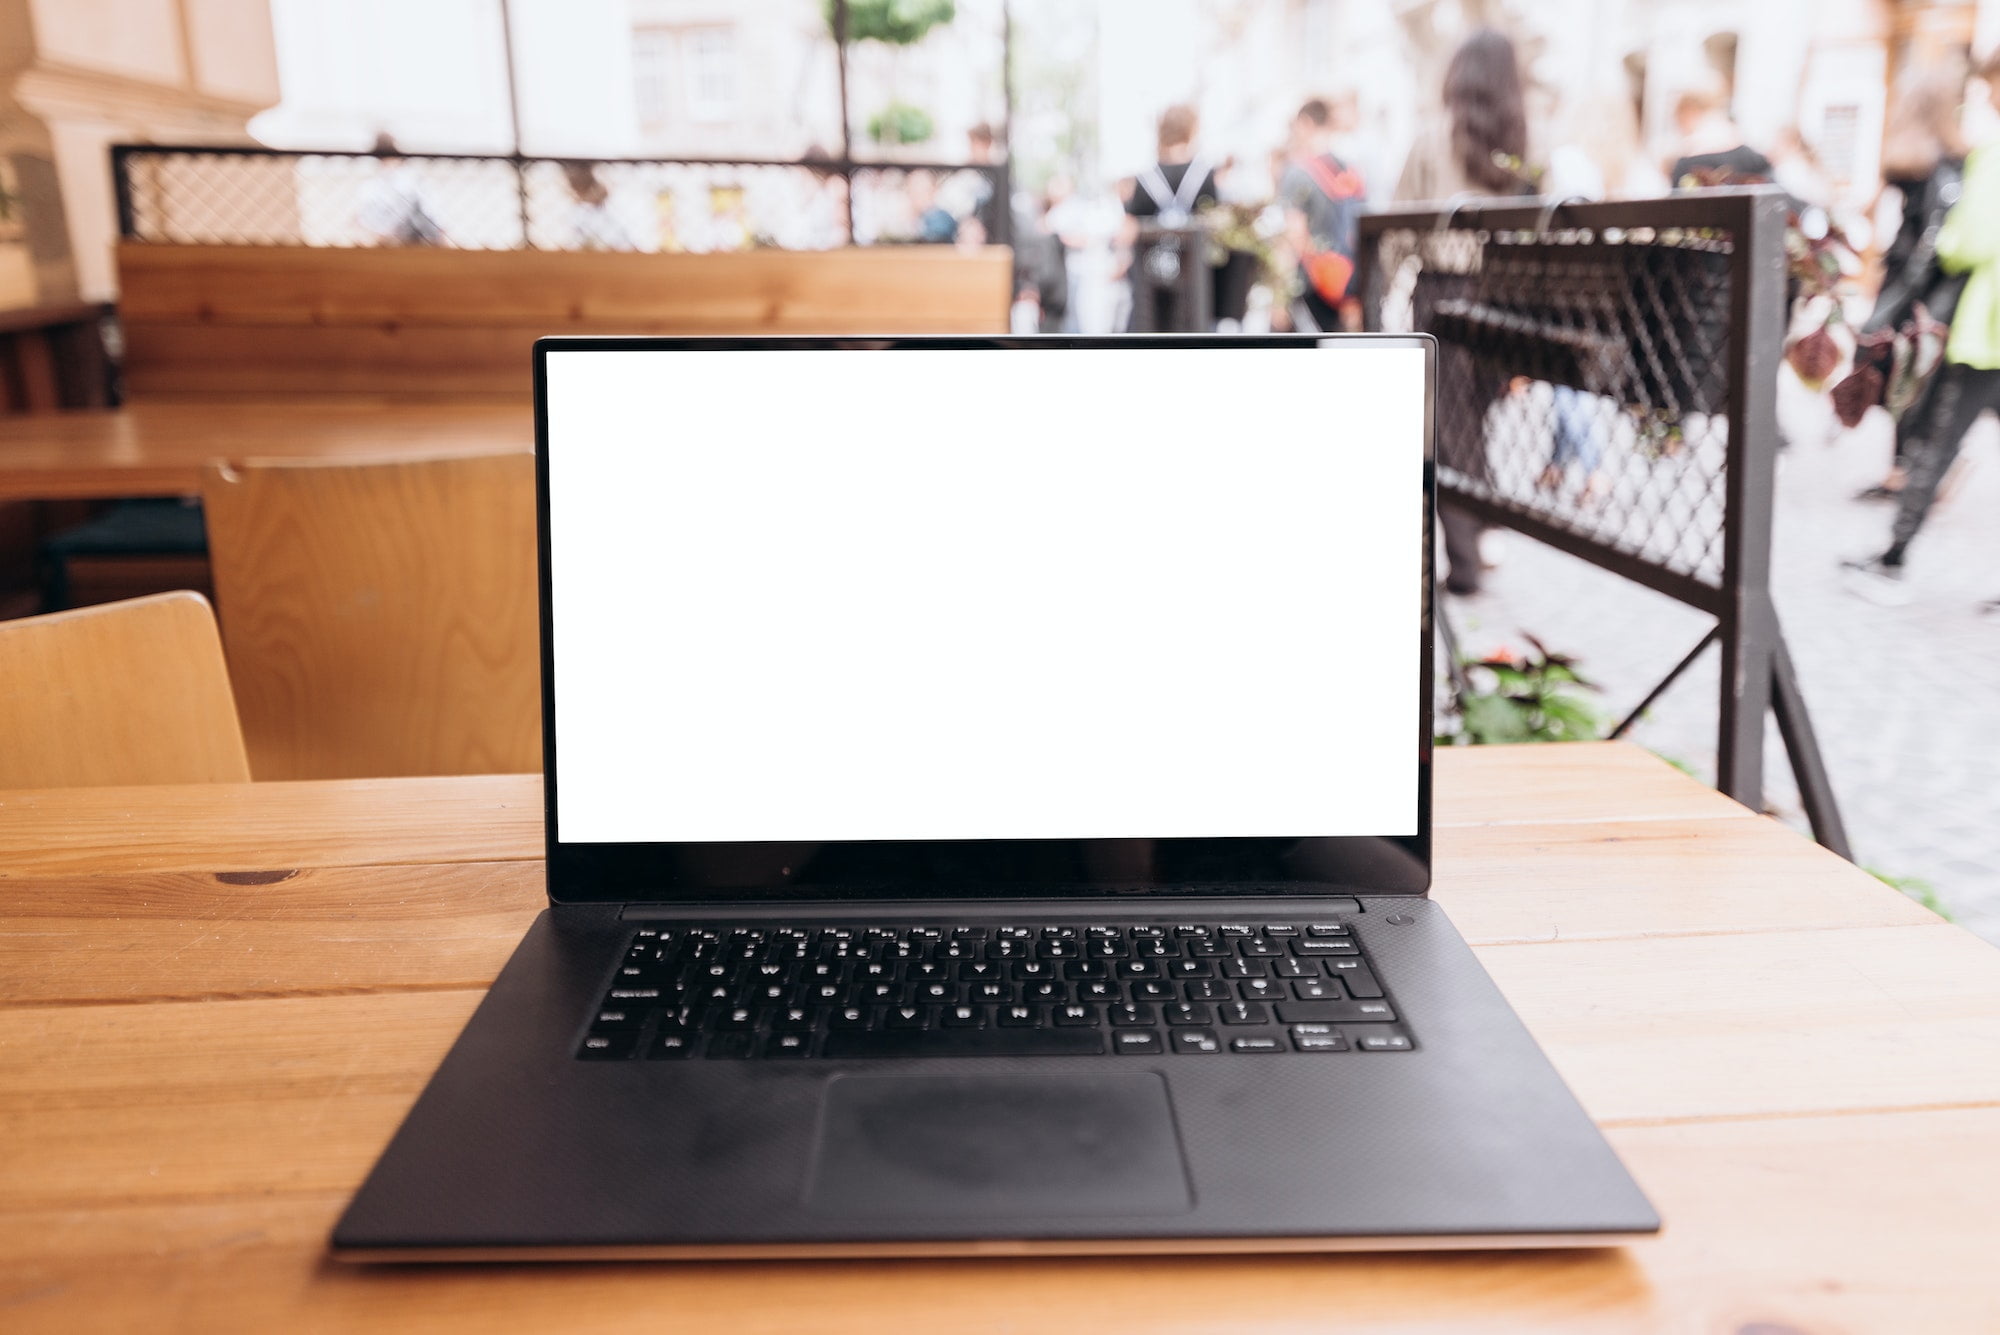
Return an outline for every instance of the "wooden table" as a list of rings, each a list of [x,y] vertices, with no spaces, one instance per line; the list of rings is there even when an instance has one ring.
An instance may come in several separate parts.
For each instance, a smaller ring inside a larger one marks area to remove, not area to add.
[[[212,461],[252,458],[302,458],[333,461],[422,458],[440,455],[533,450],[533,417],[528,400],[398,401],[354,397],[226,402],[165,401],[136,403],[119,409],[33,414],[0,418],[0,501],[191,495],[198,492],[201,468]]]
[[[1438,896],[1664,1214],[1666,1232],[1629,1250],[1451,1255],[359,1268],[324,1259],[330,1225],[542,901],[538,780],[491,777],[0,794],[0,1325],[15,1331],[322,1329],[361,1325],[492,1330],[1195,1332],[1476,1328],[1533,1331],[2000,1331],[2000,953],[1803,840],[1623,744],[1454,751],[1439,756]]]

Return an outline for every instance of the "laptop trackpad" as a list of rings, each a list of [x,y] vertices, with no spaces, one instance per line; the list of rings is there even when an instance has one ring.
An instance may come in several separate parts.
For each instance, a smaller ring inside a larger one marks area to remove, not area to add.
[[[1192,1208],[1187,1176],[1163,1077],[1148,1071],[1102,1075],[840,1076],[830,1082],[823,1097],[815,1166],[806,1197],[807,1208],[824,1213],[928,1218],[1117,1215],[1181,1212]]]

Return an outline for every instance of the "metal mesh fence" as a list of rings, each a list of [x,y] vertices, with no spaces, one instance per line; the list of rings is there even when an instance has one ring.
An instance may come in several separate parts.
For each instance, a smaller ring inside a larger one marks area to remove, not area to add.
[[[123,147],[113,151],[123,235],[132,240],[182,243],[353,247],[437,245],[466,249],[616,250],[705,252],[767,248],[817,250],[849,245],[1008,239],[1003,168],[988,165],[662,160],[593,161],[461,156],[285,153],[265,150]]]
[[[1437,451],[1443,489],[1712,588],[1723,587],[1729,436],[1731,235],[1715,229],[1483,230],[1473,223],[1452,228],[1383,226],[1367,238],[1376,277],[1372,328],[1433,333],[1440,341]]]

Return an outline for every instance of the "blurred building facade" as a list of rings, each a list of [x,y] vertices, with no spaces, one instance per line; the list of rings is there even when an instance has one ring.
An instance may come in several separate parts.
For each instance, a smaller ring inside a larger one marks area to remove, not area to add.
[[[256,123],[258,137],[277,147],[364,148],[385,131],[407,149],[447,152],[511,152],[514,148],[511,99],[518,105],[521,152],[539,156],[704,158],[838,156],[842,147],[839,62],[820,0],[423,0],[273,0],[285,94],[283,103]],[[855,156],[963,158],[972,126],[1000,119],[1001,0],[955,0],[956,18],[931,30],[914,49],[859,41],[849,51],[848,82]],[[883,146],[868,139],[870,121],[893,102],[922,110],[931,132],[916,144]],[[508,86],[510,29],[516,100]]]
[[[0,308],[111,298],[116,289],[111,250],[116,237],[116,209],[106,147],[117,142],[244,142],[249,118],[279,100],[279,81],[268,0],[0,0],[0,184],[7,205],[0,217]]]

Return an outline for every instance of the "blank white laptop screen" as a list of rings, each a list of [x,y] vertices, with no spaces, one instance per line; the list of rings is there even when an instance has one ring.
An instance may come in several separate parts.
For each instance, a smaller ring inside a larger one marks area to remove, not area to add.
[[[1424,353],[1416,347],[1351,345],[1334,349],[549,351],[546,361],[559,837],[563,842],[923,840],[1407,836],[1417,833]]]

